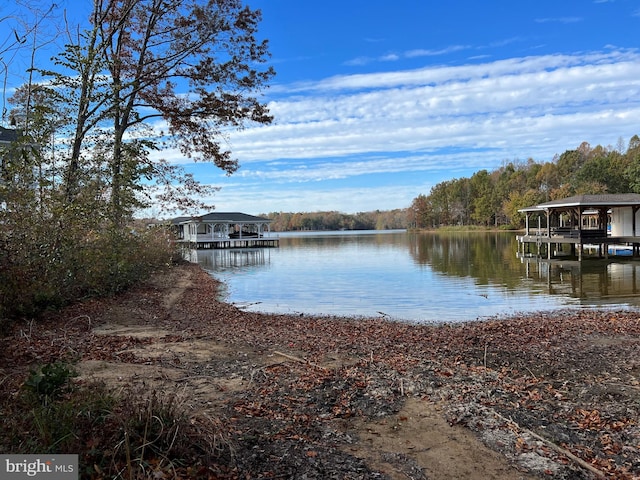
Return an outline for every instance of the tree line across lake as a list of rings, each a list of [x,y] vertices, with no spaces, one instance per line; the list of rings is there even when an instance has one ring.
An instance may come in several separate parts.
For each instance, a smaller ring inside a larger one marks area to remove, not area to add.
[[[260,215],[272,220],[271,231],[326,231],[349,230],[376,230],[399,229],[407,228],[408,224],[407,209],[395,209],[395,210],[362,212],[354,214],[343,213],[335,211],[303,212],[294,213],[290,212],[276,212]]]
[[[422,194],[415,198],[408,210],[407,224],[415,228],[435,228],[454,225],[511,228],[521,228],[524,223],[524,215],[517,211],[522,208],[553,200],[584,194],[640,193],[640,138],[634,134],[625,150],[623,139],[619,139],[617,147],[591,146],[585,141],[578,148],[566,151],[549,162],[540,163],[533,160],[508,162],[494,171],[480,170],[468,178],[453,179],[439,183],[432,188],[428,194]]]
[[[385,211],[380,210],[350,214],[333,211],[307,212],[275,212],[261,215],[272,220],[271,229],[275,231],[307,231],[425,228],[436,228],[458,226],[480,227],[521,228],[524,224],[524,216],[518,209],[549,201],[581,194],[628,193],[640,193],[640,138],[634,134],[626,148],[621,138],[616,147],[591,146],[586,141],[575,149],[556,155],[551,161],[539,163],[534,160],[505,162],[501,167],[492,171],[480,170],[468,178],[457,178],[441,182],[432,187],[429,193],[417,195],[408,208]]]

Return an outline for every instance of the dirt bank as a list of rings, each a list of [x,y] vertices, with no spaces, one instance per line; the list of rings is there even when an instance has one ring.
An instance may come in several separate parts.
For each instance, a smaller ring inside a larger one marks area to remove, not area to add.
[[[113,387],[133,384],[156,392],[179,393],[193,417],[215,419],[229,448],[214,458],[208,468],[210,478],[280,478],[399,479],[638,478],[640,474],[640,316],[635,312],[586,310],[552,315],[534,315],[459,325],[423,326],[367,319],[256,314],[216,301],[219,284],[195,265],[181,265],[155,275],[148,283],[112,299],[88,301],[40,322],[23,322],[1,339],[3,374],[19,377],[31,366],[71,357],[79,360],[80,381],[103,380]]]

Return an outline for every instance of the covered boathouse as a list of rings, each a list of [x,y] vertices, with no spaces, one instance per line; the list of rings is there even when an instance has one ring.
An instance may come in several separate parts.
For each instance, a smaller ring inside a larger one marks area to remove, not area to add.
[[[202,249],[256,248],[261,247],[279,247],[279,237],[271,234],[270,227],[271,220],[265,218],[237,212],[215,212],[199,216],[174,218],[171,222],[176,233],[177,241],[191,248]]]
[[[517,236],[519,254],[530,254],[532,245],[537,249],[537,255],[550,259],[561,256],[574,255],[581,261],[586,252],[596,252],[599,258],[607,258],[611,254],[624,254],[638,257],[640,242],[640,194],[605,194],[601,195],[580,195],[552,201],[521,209],[526,216],[525,234]]]

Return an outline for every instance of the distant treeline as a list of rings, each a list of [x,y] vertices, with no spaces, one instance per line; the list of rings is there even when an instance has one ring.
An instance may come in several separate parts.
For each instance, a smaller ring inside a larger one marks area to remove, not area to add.
[[[384,211],[376,211],[348,214],[335,211],[310,212],[276,212],[260,215],[272,219],[271,230],[276,231],[354,230],[377,229],[431,228],[454,226],[467,226],[513,228],[521,228],[524,223],[524,215],[517,211],[522,208],[553,200],[582,194],[629,193],[640,193],[640,137],[634,134],[626,148],[621,138],[615,147],[591,146],[586,141],[574,150],[568,150],[547,162],[540,163],[533,160],[505,162],[501,167],[493,171],[481,170],[475,173],[469,178],[452,179],[436,184],[428,194],[422,194],[415,198],[409,208]]]
[[[378,230],[407,228],[408,218],[406,209],[395,209],[397,210],[362,212],[354,214],[349,214],[333,211],[329,211],[305,213],[275,212],[261,215],[272,220],[271,231],[294,231],[363,230],[378,229]]]
[[[408,211],[408,226],[418,228],[435,228],[454,225],[517,228],[523,226],[524,218],[518,209],[557,199],[583,194],[593,194],[640,193],[640,138],[634,134],[626,148],[621,138],[615,148],[598,146],[593,148],[585,141],[577,149],[566,151],[549,162],[539,163],[532,159],[522,162],[515,161],[506,163],[495,171],[480,170],[469,178],[453,179],[439,183],[433,187],[428,195],[420,195],[414,199]]]

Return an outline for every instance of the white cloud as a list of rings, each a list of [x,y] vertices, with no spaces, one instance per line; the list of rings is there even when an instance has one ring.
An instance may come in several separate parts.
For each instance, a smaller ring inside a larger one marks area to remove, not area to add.
[[[581,17],[551,17],[549,18],[539,18],[535,20],[538,23],[560,23],[564,24],[577,23],[585,20]]]
[[[252,127],[230,134],[229,146],[243,167],[229,181],[221,180],[222,189],[213,200],[223,211],[229,204],[246,211],[335,209],[349,211],[407,206],[418,193],[429,193],[416,187],[451,175],[466,176],[482,168],[495,169],[506,159],[552,160],[553,155],[578,146],[581,142],[608,145],[623,137],[625,141],[638,132],[637,120],[640,116],[640,53],[631,49],[573,55],[550,55],[515,58],[457,66],[441,66],[391,72],[336,76],[312,83],[292,85],[285,96],[279,89],[269,105],[275,119],[274,125]],[[409,179],[407,185],[386,188],[378,183],[352,191],[322,184],[346,179],[363,181],[377,174],[381,177],[404,174]],[[162,157],[187,164],[177,151],[164,151]],[[233,182],[243,183],[244,187],[233,188]]]
[[[436,56],[440,56],[471,48],[470,46],[457,45],[454,45],[440,49],[414,49],[401,53],[389,53],[375,57],[361,56],[344,62],[345,65],[350,66],[362,66],[376,62],[384,62],[397,61],[406,58],[432,57]]]
[[[302,159],[336,157],[375,152],[412,152],[420,150],[453,147],[470,149],[490,146],[502,141],[522,147],[534,144],[544,138],[559,136],[558,127],[582,131],[582,138],[594,141],[601,137],[604,129],[623,135],[635,128],[632,117],[640,112],[640,56],[632,52],[613,52],[609,54],[589,54],[581,56],[565,56],[527,57],[459,67],[436,67],[402,72],[336,77],[309,87],[306,95],[281,99],[271,103],[270,108],[276,119],[274,125],[251,128],[231,135],[231,147],[243,163],[279,159]],[[625,114],[615,116],[606,115],[611,109]]]
[[[216,195],[208,200],[216,205],[216,211],[240,211],[252,214],[256,214],[275,212],[291,212],[338,211],[352,213],[376,210],[377,206],[372,206],[372,192],[370,188],[364,187],[339,188],[306,190],[302,189],[290,189],[286,191],[272,190],[266,190],[259,187],[251,188],[247,191],[244,185],[240,189],[230,185],[225,187]],[[404,189],[393,186],[375,188],[375,195],[385,199],[386,205],[383,209],[403,208],[409,206],[412,200],[422,192],[429,191],[432,185],[423,185],[419,188]]]
[[[360,159],[347,159],[309,163],[292,162],[284,163],[278,162],[277,168],[257,168],[239,172],[236,176],[249,180],[254,180],[285,183],[299,183],[341,179],[381,173],[388,174],[406,172],[436,172],[449,171],[451,162],[456,161],[465,162],[470,168],[474,164],[480,168],[487,164],[492,155],[492,152],[476,152],[472,154],[459,152],[448,154],[419,154],[408,156],[397,156],[389,155],[380,157],[375,155],[367,156]]]
[[[456,52],[462,50],[469,49],[469,46],[461,45],[454,45],[441,49],[437,50],[427,49],[418,49],[406,51],[404,55],[406,58],[427,57],[444,55]]]
[[[289,99],[296,100],[296,96],[322,92],[334,94],[352,91],[431,85],[435,86],[455,82],[470,82],[485,78],[497,78],[521,75],[528,73],[542,73],[564,68],[568,69],[592,65],[615,65],[622,62],[637,63],[639,56],[636,51],[615,50],[607,53],[598,52],[579,55],[549,55],[512,58],[483,63],[471,63],[459,66],[433,66],[417,69],[375,73],[332,76],[318,82],[303,82],[286,86],[282,85],[272,90],[276,94],[285,92]]]

